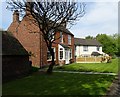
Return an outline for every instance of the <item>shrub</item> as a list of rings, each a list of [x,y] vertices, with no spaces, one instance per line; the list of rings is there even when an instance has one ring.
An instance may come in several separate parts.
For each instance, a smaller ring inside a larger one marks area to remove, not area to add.
[[[32,67],[32,71],[31,69],[32,72],[36,72],[40,69],[37,67]]]

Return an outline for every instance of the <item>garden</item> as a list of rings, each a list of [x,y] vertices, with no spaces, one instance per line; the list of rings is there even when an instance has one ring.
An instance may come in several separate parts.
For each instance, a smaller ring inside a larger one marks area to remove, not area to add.
[[[116,73],[117,75],[118,71],[118,58],[114,59],[113,58],[111,63],[75,63],[67,65],[61,66],[63,67],[57,66],[53,69],[57,70],[72,71],[88,72],[95,72],[110,73]]]
[[[116,76],[117,77],[116,75],[104,74],[87,74],[73,73],[55,72],[49,75],[44,72],[37,71],[30,75],[26,77],[5,83],[3,84],[2,91],[3,96],[6,95],[87,95],[94,95],[95,97],[99,97],[106,94],[107,91],[112,84],[112,83]],[[87,64],[78,64],[74,63],[69,65],[65,65],[62,67],[54,67],[56,68],[52,71],[57,70],[64,70],[83,71],[102,72],[112,72],[117,74],[118,66],[118,59],[114,59],[113,58],[112,63],[102,63],[100,64],[96,63],[92,64],[93,63]]]
[[[110,86],[111,85],[113,80],[115,76],[109,75],[90,75],[80,74],[58,73],[53,73],[52,75],[42,74],[34,74],[24,78],[13,81],[3,84],[3,90],[2,88],[3,95],[105,95],[105,94],[107,90]]]

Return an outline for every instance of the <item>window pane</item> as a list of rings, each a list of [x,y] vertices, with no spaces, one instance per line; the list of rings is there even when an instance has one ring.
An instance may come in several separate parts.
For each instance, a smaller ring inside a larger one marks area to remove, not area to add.
[[[63,59],[63,51],[60,51],[60,59]]]
[[[100,47],[97,47],[97,51],[99,51]]]
[[[83,46],[83,51],[88,51],[88,46]]]
[[[60,50],[63,50],[63,48],[60,48]]]
[[[51,55],[49,51],[47,53],[47,60],[50,60],[51,59]]]
[[[63,42],[63,35],[61,31],[60,33],[60,42],[64,43]]]
[[[63,59],[63,50],[64,49],[60,48],[60,59]]]
[[[68,35],[68,44],[71,44],[71,35]]]
[[[56,52],[54,47],[54,59],[56,59]]]
[[[52,57],[49,50],[47,52],[47,60],[52,60]],[[55,47],[54,49],[53,47],[54,55],[54,59],[56,59]]]
[[[72,48],[70,51],[70,58],[72,58]]]

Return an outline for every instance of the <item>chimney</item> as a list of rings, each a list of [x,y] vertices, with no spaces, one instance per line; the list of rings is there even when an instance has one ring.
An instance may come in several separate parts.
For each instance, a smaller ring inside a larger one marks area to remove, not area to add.
[[[15,10],[13,14],[13,22],[19,22],[19,11],[17,10]]]

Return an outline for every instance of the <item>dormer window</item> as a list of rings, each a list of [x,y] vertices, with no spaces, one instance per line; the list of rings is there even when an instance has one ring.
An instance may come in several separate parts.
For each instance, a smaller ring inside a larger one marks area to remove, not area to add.
[[[68,44],[71,45],[71,35],[68,35]]]

